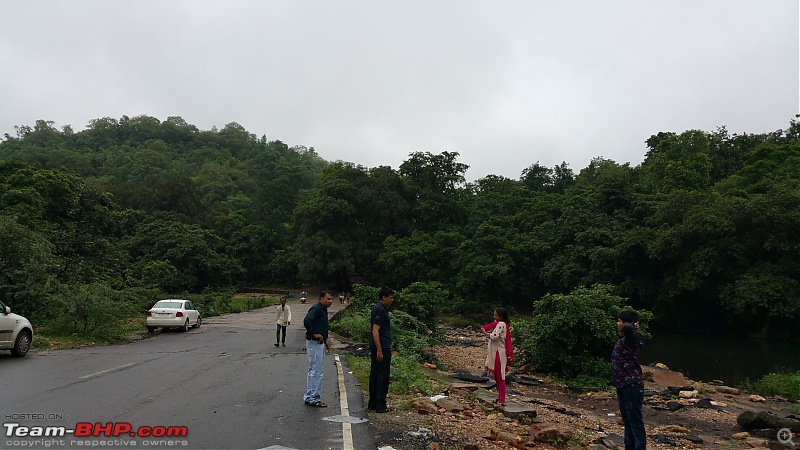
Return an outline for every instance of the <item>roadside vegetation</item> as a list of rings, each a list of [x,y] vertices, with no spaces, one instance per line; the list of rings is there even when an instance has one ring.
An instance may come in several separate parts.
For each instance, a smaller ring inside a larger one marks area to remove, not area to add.
[[[160,294],[156,292],[142,293],[142,297],[130,298],[129,311],[103,311],[87,310],[66,315],[61,320],[36,328],[33,345],[37,349],[69,348],[82,346],[110,344],[129,341],[132,336],[143,335],[146,329],[146,318],[144,313],[158,300],[166,298],[184,298],[192,301],[201,313],[203,318],[232,313],[236,313],[258,309],[279,303],[277,295],[236,294],[228,291],[200,294]],[[130,315],[130,311],[138,311],[140,314]],[[116,319],[115,315],[122,315],[123,319]]]

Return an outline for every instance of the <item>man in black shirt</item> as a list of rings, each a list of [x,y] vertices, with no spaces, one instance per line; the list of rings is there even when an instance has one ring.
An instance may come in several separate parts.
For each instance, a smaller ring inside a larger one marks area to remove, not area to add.
[[[383,286],[378,293],[379,301],[372,309],[370,323],[370,331],[369,338],[371,362],[369,378],[369,394],[368,409],[380,413],[389,411],[386,400],[389,386],[391,357],[391,327],[388,308],[394,302],[394,293],[390,288]]]
[[[321,291],[319,302],[310,308],[303,321],[306,331],[306,346],[309,363],[309,368],[307,378],[307,390],[304,395],[304,401],[306,405],[320,407],[329,406],[320,400],[322,387],[324,350],[329,350],[331,346],[328,334],[329,328],[327,310],[333,302],[333,296],[330,291]]]

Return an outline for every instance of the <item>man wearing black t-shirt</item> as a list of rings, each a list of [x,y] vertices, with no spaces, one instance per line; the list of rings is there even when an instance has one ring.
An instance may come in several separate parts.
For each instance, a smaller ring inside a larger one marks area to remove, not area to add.
[[[370,328],[369,339],[371,361],[369,379],[369,394],[368,409],[380,413],[384,413],[389,411],[386,400],[389,386],[391,357],[391,326],[388,308],[394,302],[394,291],[384,285],[378,293],[379,301],[372,309],[370,321]]]

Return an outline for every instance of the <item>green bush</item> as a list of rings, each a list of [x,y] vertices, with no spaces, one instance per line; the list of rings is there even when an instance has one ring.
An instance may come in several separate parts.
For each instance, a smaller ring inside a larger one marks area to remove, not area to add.
[[[339,314],[338,319],[330,321],[330,326],[331,330],[341,335],[349,338],[358,342],[368,342],[369,324],[369,313],[357,312],[349,310]]]
[[[749,388],[764,395],[779,395],[794,400],[800,400],[800,371],[793,372],[788,372],[770,373],[764,376]]]
[[[512,324],[515,345],[521,352],[519,360],[532,364],[535,370],[555,374],[566,379],[570,384],[585,383],[595,385],[605,378],[606,384],[610,377],[610,355],[614,342],[620,337],[615,323],[617,315],[626,301],[613,293],[612,287],[605,285],[596,285],[590,288],[578,288],[568,295],[547,295],[534,304],[534,318],[530,321],[520,321]],[[648,311],[640,311],[640,333],[646,338],[647,321],[653,316]]]
[[[417,317],[408,313],[405,309],[408,305],[398,301],[391,309],[392,350],[413,361],[422,362],[426,359],[424,349],[434,344],[433,333],[428,325]],[[337,333],[360,342],[368,342],[369,320],[372,306],[376,303],[379,289],[361,285],[355,285],[353,302],[351,306],[337,316],[336,320],[331,320],[331,329]],[[427,291],[418,286],[412,291],[412,297],[419,301],[422,297],[422,292],[434,292],[434,289]],[[417,311],[422,311],[418,306],[410,306]],[[372,298],[372,302],[366,302],[364,298]]]

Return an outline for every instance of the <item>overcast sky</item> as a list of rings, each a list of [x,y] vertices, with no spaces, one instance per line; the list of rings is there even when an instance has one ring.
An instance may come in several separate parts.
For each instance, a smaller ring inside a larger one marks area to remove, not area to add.
[[[468,180],[494,174],[518,179],[522,170],[536,162],[550,167],[565,161],[577,172],[598,156],[638,166],[646,153],[645,140],[659,131],[713,130],[725,125],[730,133],[758,133],[785,129],[800,110],[799,0],[610,0],[280,1],[271,0],[47,1],[0,0],[0,134],[15,135],[14,125],[34,125],[39,118],[82,130],[95,118],[150,115],[162,120],[177,115],[204,131],[236,121],[256,136],[314,148],[324,159],[349,161],[368,167],[387,165],[397,168],[414,151],[459,151],[459,161],[469,165]]]

